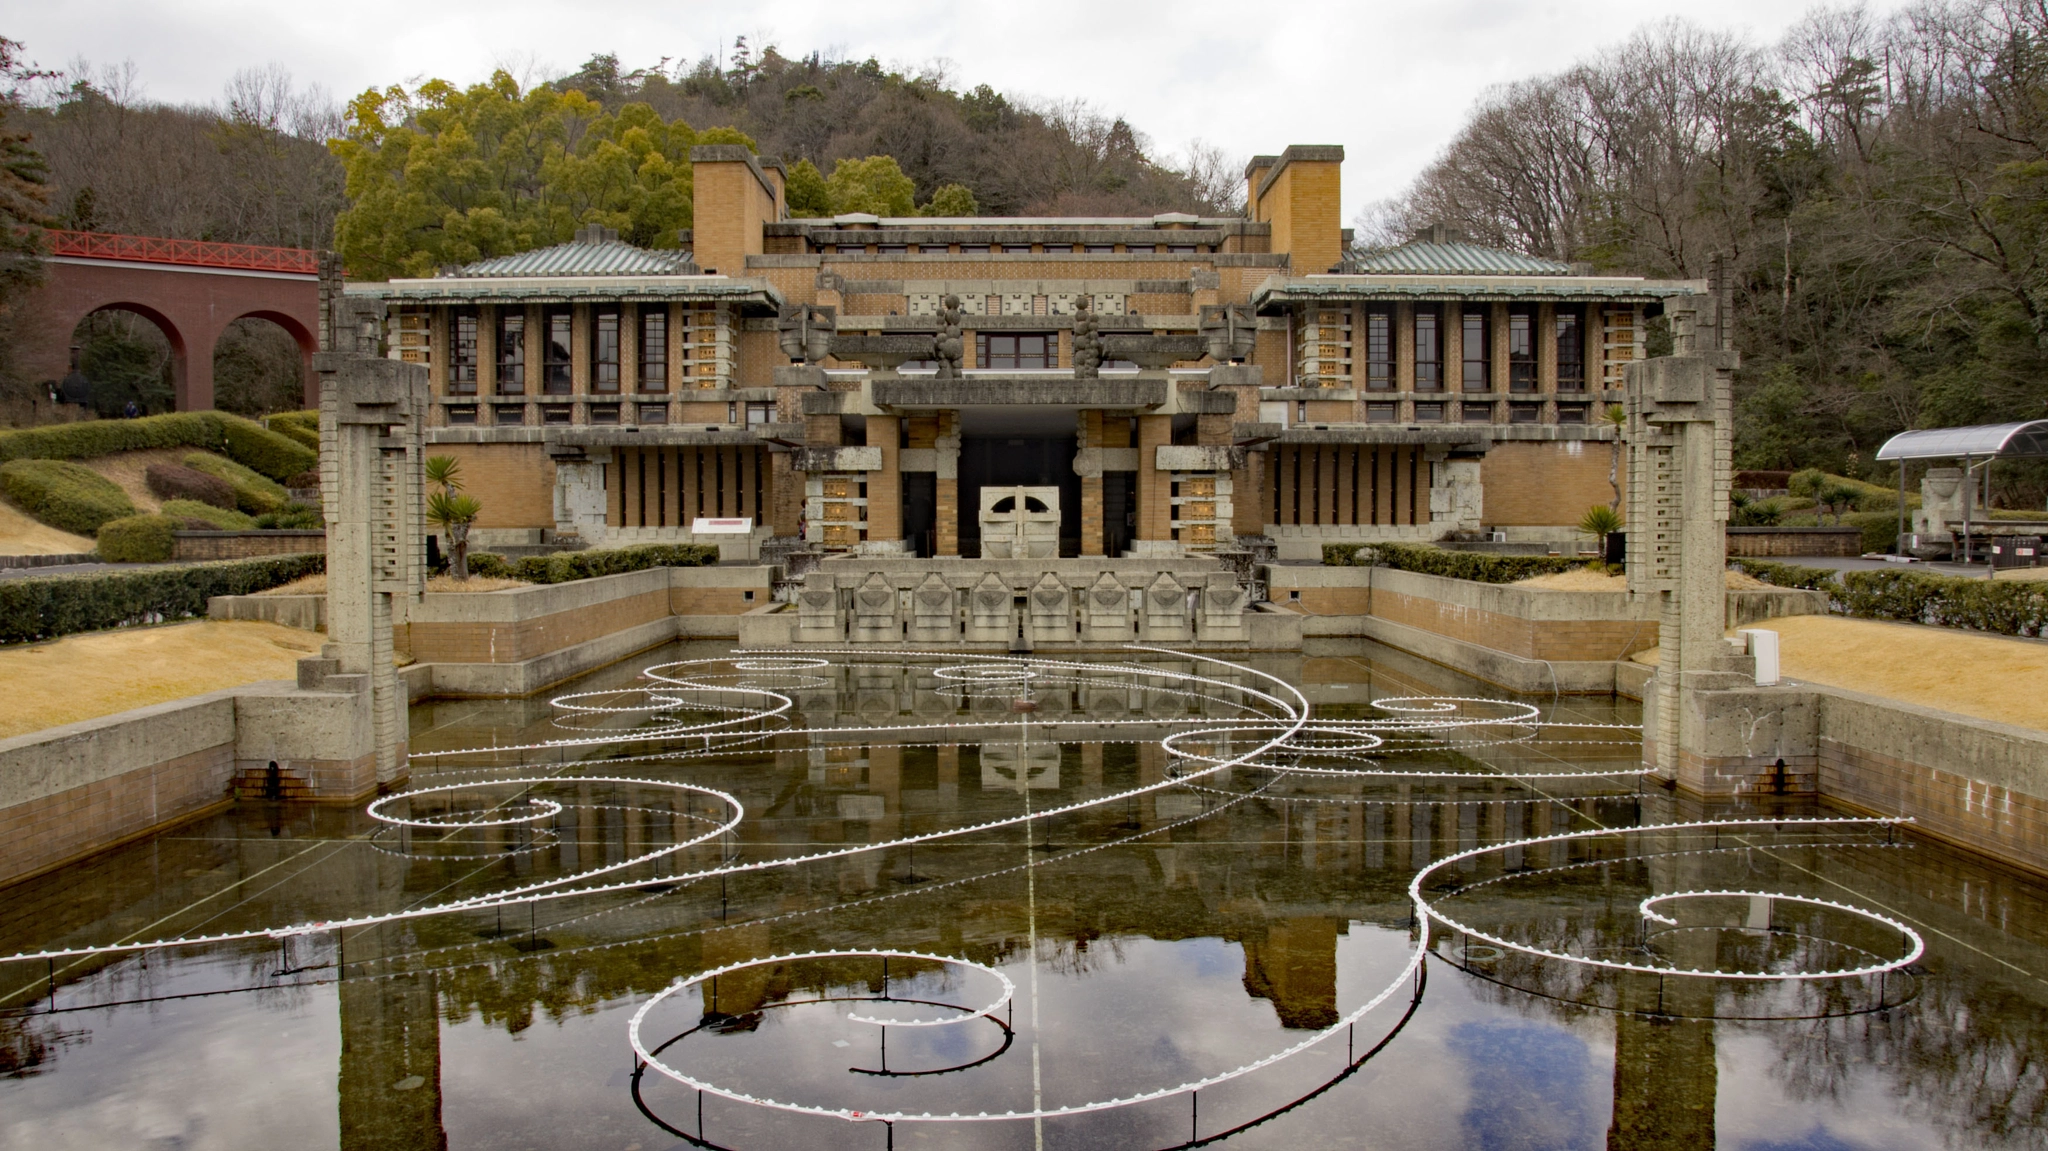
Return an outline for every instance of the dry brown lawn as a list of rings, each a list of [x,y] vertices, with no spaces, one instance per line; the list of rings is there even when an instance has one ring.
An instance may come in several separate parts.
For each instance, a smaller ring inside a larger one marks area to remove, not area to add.
[[[473,576],[466,581],[459,581],[450,576],[442,575],[429,578],[425,589],[430,593],[454,592],[475,593],[498,591],[531,586],[525,581],[508,578],[490,578]],[[297,580],[254,594],[263,595],[324,595],[327,590],[327,576],[323,573],[301,577]]]
[[[1542,575],[1518,581],[1513,586],[1539,590],[1619,592],[1627,590],[1626,578],[1584,568]],[[1741,572],[1729,571],[1724,574],[1726,587],[1730,590],[1749,590],[1767,588],[1772,586]]]
[[[147,514],[159,511],[162,503],[148,488],[145,474],[148,466],[159,463],[181,465],[184,458],[195,450],[191,448],[169,448],[140,450],[76,461],[118,484],[126,493],[139,512]]]
[[[257,681],[294,678],[297,659],[318,653],[324,636],[262,622],[209,620],[78,635],[46,643],[0,648],[0,695],[10,702],[0,713],[0,739]]]
[[[40,523],[10,503],[0,499],[0,555],[46,555],[91,552],[95,546],[95,540],[66,532]]]
[[[2048,643],[1924,626],[1832,616],[1796,616],[1774,619],[1759,626],[1780,634],[1781,672],[1788,679],[1828,685],[1951,712],[2041,730],[2048,730]],[[1660,651],[1654,647],[1632,657],[1638,662],[1656,665]]]

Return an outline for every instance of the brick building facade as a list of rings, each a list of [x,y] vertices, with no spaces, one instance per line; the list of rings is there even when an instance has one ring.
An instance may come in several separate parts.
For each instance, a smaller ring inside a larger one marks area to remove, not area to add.
[[[485,508],[481,540],[577,536],[589,544],[691,539],[701,519],[748,519],[756,539],[799,537],[832,552],[978,555],[983,487],[1057,487],[1061,555],[1173,554],[1214,550],[1241,536],[1274,536],[1284,555],[1312,556],[1325,540],[1434,539],[1481,530],[1552,536],[1607,500],[1611,437],[1598,412],[1620,397],[1622,365],[1644,355],[1645,320],[1701,284],[1582,274],[1566,266],[1432,236],[1348,262],[1339,206],[1341,148],[1296,146],[1248,165],[1245,218],[787,218],[781,166],[729,145],[694,149],[695,227],[679,251],[640,250],[594,228],[558,247],[485,261],[430,279],[349,285],[343,304],[365,347],[430,366],[435,450],[460,457]]]

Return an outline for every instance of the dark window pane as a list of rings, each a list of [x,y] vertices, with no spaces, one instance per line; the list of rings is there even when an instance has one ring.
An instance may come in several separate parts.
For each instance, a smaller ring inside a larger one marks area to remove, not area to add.
[[[1582,391],[1586,386],[1581,316],[1578,308],[1558,307],[1556,314],[1558,377],[1558,391]]]
[[[1534,312],[1526,308],[1514,308],[1509,314],[1509,366],[1510,390],[1514,392],[1534,392],[1537,388],[1537,367],[1536,362]]]
[[[1367,404],[1367,423],[1395,423],[1397,416],[1397,405],[1392,402],[1375,402]]]
[[[1443,388],[1442,363],[1442,345],[1438,311],[1434,308],[1417,307],[1414,314],[1415,368],[1415,391],[1437,391]]]
[[[643,392],[663,392],[667,391],[668,355],[667,311],[663,305],[650,305],[642,308],[640,315],[640,357],[638,370],[639,390]]]
[[[1532,424],[1540,422],[1541,412],[1541,403],[1511,403],[1509,407],[1509,423],[1514,424]]]
[[[1384,311],[1371,311],[1367,317],[1367,387],[1374,389],[1390,389],[1393,385],[1394,362],[1391,313]]]
[[[620,354],[620,314],[614,310],[593,313],[592,334],[592,391],[602,393],[617,393],[621,384]]]
[[[550,404],[542,406],[542,424],[554,426],[568,425],[572,423],[573,405],[565,404]]]
[[[475,425],[478,421],[478,408],[474,405],[457,405],[446,408],[448,423],[452,425],[459,426]]]
[[[1417,402],[1414,407],[1416,423],[1443,423],[1445,412],[1445,404],[1441,402]]]
[[[451,313],[449,329],[450,347],[447,389],[451,395],[474,395],[477,389],[478,375],[478,317],[474,311],[462,310]],[[470,421],[474,422],[474,410]]]
[[[526,412],[525,406],[521,404],[496,405],[493,412],[493,423],[500,426],[516,426],[524,424]]]
[[[1469,392],[1491,391],[1488,315],[1484,312],[1467,310],[1462,316],[1462,390]]]
[[[546,394],[565,395],[572,391],[571,357],[573,341],[571,315],[566,312],[553,312],[546,315],[547,341],[544,351],[543,389]]]
[[[1561,424],[1578,424],[1582,425],[1587,422],[1588,406],[1584,404],[1559,404],[1557,410],[1557,422]]]
[[[498,314],[496,341],[496,356],[497,368],[496,391],[502,395],[518,395],[523,393],[525,380],[525,316],[523,310],[501,309]]]
[[[1460,421],[1464,423],[1491,423],[1493,418],[1493,405],[1489,403],[1477,403],[1467,402],[1462,405]]]
[[[620,420],[620,404],[591,404],[589,411],[590,423],[596,424],[617,425]]]
[[[666,424],[668,420],[668,406],[664,403],[643,403],[638,406],[638,422],[643,425],[654,424]]]

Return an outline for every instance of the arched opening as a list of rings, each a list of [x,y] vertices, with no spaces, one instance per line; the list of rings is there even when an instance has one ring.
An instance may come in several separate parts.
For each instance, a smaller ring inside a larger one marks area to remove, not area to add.
[[[226,326],[215,341],[213,353],[214,406],[221,410],[253,417],[284,411],[298,410],[307,406],[307,383],[312,342],[297,321],[277,313],[253,313],[235,319]]]
[[[73,368],[84,377],[89,393],[86,404],[102,418],[154,414],[175,410],[185,344],[174,326],[157,311],[137,304],[117,303],[101,307],[85,316],[73,329],[71,341]]]

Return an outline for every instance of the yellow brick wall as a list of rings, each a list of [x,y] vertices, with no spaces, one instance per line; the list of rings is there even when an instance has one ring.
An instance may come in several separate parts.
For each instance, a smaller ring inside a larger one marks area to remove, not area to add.
[[[1482,523],[1488,526],[1528,526],[1575,525],[1590,505],[1607,505],[1614,496],[1607,479],[1612,445],[1604,441],[1499,442],[1485,456],[1480,469],[1483,489]]]
[[[452,456],[460,463],[465,491],[478,499],[483,508],[475,526],[481,528],[554,528],[553,497],[555,466],[540,443],[502,443],[498,444],[444,444],[431,446],[427,454]]]

